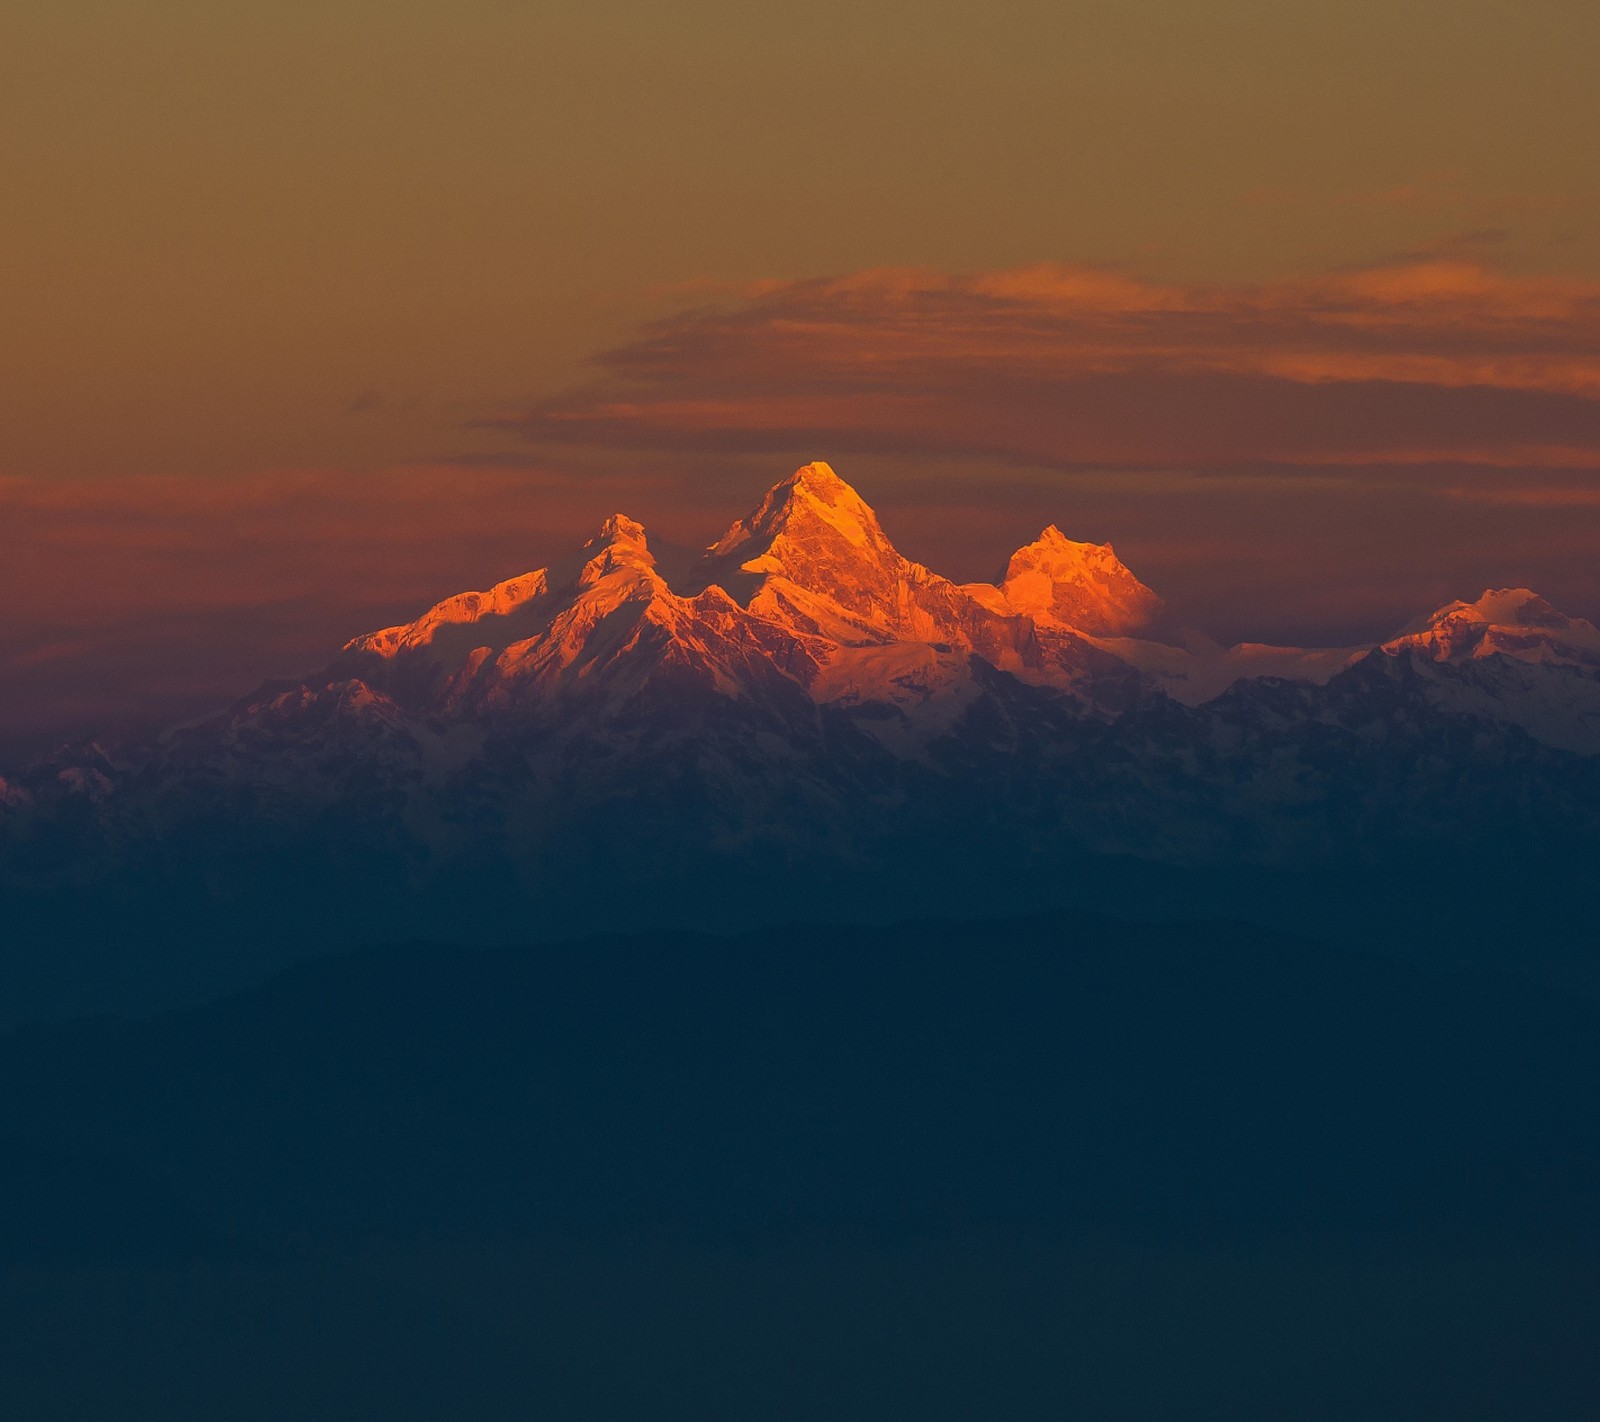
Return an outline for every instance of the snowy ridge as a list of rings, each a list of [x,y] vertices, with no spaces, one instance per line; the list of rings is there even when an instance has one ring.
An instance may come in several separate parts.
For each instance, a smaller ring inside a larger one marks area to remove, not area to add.
[[[999,583],[958,585],[899,554],[870,506],[826,462],[796,469],[698,557],[675,550],[659,561],[641,524],[619,513],[568,561],[438,603],[415,622],[354,639],[326,673],[326,685],[354,677],[403,706],[453,717],[482,715],[541,720],[564,716],[574,698],[618,712],[661,678],[697,683],[729,698],[804,700],[816,706],[892,709],[896,716],[871,722],[872,735],[905,751],[945,732],[976,700],[980,664],[1056,694],[1079,713],[1109,720],[1142,695],[1159,694],[1189,706],[1204,705],[1238,683],[1270,677],[1321,687],[1375,649],[1371,646],[1304,648],[1248,643],[1222,649],[1201,634],[1163,627],[1164,602],[1120,561],[1111,545],[1072,541],[1053,524],[1012,556]],[[1450,665],[1496,657],[1582,671],[1600,668],[1600,631],[1581,619],[1569,619],[1527,590],[1511,589],[1441,608],[1382,645],[1382,652]],[[1453,682],[1442,702],[1513,725],[1566,749],[1595,742],[1588,683],[1525,686],[1513,675],[1504,684],[1476,694]]]
[[[448,598],[436,605],[415,622],[385,629],[353,639],[344,650],[353,652],[368,651],[387,657],[431,645],[445,628],[466,624],[474,624],[489,616],[505,617],[548,591],[548,570],[541,569],[500,583],[485,592],[465,592]]]
[[[1587,620],[1565,616],[1528,588],[1489,590],[1473,603],[1455,601],[1412,624],[1383,645],[1391,655],[1409,651],[1437,662],[1457,663],[1498,655],[1538,664],[1600,669],[1600,630]]]
[[[1046,638],[995,589],[980,597],[899,554],[871,509],[828,465],[818,462],[797,470],[696,560],[672,556],[670,581],[658,566],[643,527],[622,515],[613,516],[567,567],[535,570],[482,593],[464,593],[439,603],[415,622],[354,639],[327,672],[328,679],[356,676],[406,704],[440,713],[544,716],[575,695],[621,704],[667,672],[697,680],[728,696],[753,695],[779,677],[815,704],[881,705],[926,712],[929,729],[942,728],[969,698],[974,657],[1029,682],[1053,687],[1097,714],[1112,714],[1135,692],[1138,673],[1069,628],[1053,624]]]

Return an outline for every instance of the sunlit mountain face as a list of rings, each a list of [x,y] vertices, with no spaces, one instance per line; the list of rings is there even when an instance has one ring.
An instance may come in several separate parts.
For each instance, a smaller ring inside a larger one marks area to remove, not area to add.
[[[959,586],[900,555],[860,496],[825,464],[811,464],[773,488],[757,509],[701,554],[651,546],[642,526],[618,514],[564,567],[540,570],[483,593],[451,598],[412,624],[354,640],[327,675],[330,682],[352,678],[410,705],[523,718],[556,715],[568,700],[631,698],[658,678],[701,685],[751,707],[800,695],[813,706],[899,707],[898,730],[929,730],[937,718],[933,704],[962,699],[980,664],[1055,690],[1086,709],[1125,700],[1136,680],[1127,664],[1100,651],[1086,629],[1121,631],[1141,624],[1158,601],[1104,548],[1068,543],[1053,530],[1018,555],[1001,586]],[[1079,626],[1068,625],[1055,611],[1057,604],[1079,609]]]
[[[1053,526],[1015,553],[996,582],[959,585],[900,555],[863,498],[825,463],[808,464],[777,484],[718,540],[700,552],[664,545],[620,513],[566,560],[439,603],[413,622],[358,637],[297,683],[266,685],[222,714],[148,740],[73,746],[0,782],[0,859],[18,942],[55,945],[10,957],[16,999],[146,993],[348,943],[420,935],[482,943],[627,928],[1040,910],[1066,901],[1119,912],[1241,915],[1309,931],[1356,932],[1426,949],[1429,924],[1451,920],[1450,952],[1492,951],[1526,913],[1579,914],[1589,858],[1600,846],[1600,632],[1523,589],[1502,589],[1428,613],[1381,645],[1312,649],[1247,643],[1225,648],[1180,625],[1108,545],[1077,543]],[[194,956],[172,949],[200,935],[235,946]],[[93,944],[92,966],[60,944]]]

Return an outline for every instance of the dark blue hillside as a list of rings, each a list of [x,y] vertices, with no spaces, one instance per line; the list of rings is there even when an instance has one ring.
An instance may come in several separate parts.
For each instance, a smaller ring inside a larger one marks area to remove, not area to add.
[[[1362,1397],[1360,1355],[1329,1381],[1320,1330],[1343,1328],[1351,1348],[1381,1348],[1390,1386],[1369,1416],[1494,1416],[1495,1388],[1537,1361],[1539,1416],[1556,1418],[1600,1376],[1591,1345],[1600,1297],[1600,1009],[1511,981],[1428,972],[1232,926],[1143,927],[1066,914],[1005,924],[790,931],[732,940],[668,936],[464,955],[413,948],[306,964],[242,996],[184,1015],[23,1030],[0,1045],[10,1376],[27,1395],[60,1403],[28,1416],[134,1416],[168,1369],[198,1369],[206,1408],[166,1416],[267,1416],[267,1400],[300,1416],[625,1416],[786,1416],[771,1368],[799,1369],[796,1396],[848,1418],[971,1416],[979,1369],[954,1372],[948,1394],[922,1386],[945,1366],[896,1330],[977,1341],[1008,1368],[987,1416],[1061,1416],[1078,1386],[1109,1416],[1333,1416]],[[384,1410],[316,1410],[378,1369],[423,1368],[447,1338],[479,1360],[468,1412],[378,1383]],[[219,1320],[264,1319],[276,1349],[317,1357],[298,1400],[244,1381],[268,1343]],[[484,1319],[470,1338],[399,1303],[432,1290],[471,1298]],[[1138,1277],[1155,1293],[1112,1325],[1093,1300]],[[704,1357],[711,1327],[735,1354],[688,1376],[661,1349]],[[594,1370],[638,1370],[635,1390],[590,1392]],[[1170,1315],[1179,1295],[1194,1312],[1195,1356]],[[61,1366],[75,1319],[87,1372]],[[323,1357],[315,1341],[331,1329],[356,1351]],[[1381,1295],[1396,1310],[1379,1329],[1362,1311]],[[1454,1398],[1449,1414],[1395,1399]],[[1146,1361],[1136,1383],[1107,1358]]]

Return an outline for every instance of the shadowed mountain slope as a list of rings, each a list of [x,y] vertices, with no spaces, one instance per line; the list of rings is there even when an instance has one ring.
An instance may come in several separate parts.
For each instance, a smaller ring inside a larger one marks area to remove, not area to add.
[[[1497,1419],[1514,1399],[1546,1419],[1582,1419],[1593,1396],[1600,1147],[1589,1091],[1600,1070],[1596,1007],[1508,980],[1412,969],[1234,925],[1140,926],[1064,911],[1030,920],[777,931],[725,941],[687,933],[482,954],[403,947],[304,966],[247,994],[178,1016],[32,1029],[0,1041],[0,1095],[7,1215],[0,1237],[0,1381],[23,1414],[61,1418],[344,1416],[508,1418],[533,1411],[585,1417],[834,1416],[849,1419],[1066,1416],[1087,1397],[1101,1416]]]

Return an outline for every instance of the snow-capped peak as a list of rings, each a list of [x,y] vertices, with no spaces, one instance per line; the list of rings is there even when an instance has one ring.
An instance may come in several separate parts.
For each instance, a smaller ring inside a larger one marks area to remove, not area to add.
[[[750,573],[788,571],[783,559],[803,564],[811,558],[834,556],[847,549],[879,559],[895,553],[875,514],[855,490],[822,461],[807,464],[773,487],[753,512],[735,523],[708,552],[708,558],[726,567],[740,554],[739,570]]]
[[[772,488],[753,512],[737,522],[707,552],[685,586],[690,594],[716,584],[747,609],[799,631],[845,642],[879,641],[905,635],[941,640],[918,607],[929,586],[954,587],[902,556],[888,539],[871,507],[824,462],[807,464]]]
[[[644,545],[646,541],[646,532],[642,524],[621,512],[610,516],[604,521],[598,534],[588,542],[587,547],[624,543]]]
[[[1540,596],[1527,588],[1487,589],[1475,602],[1455,601],[1409,625],[1383,646],[1389,653],[1412,652],[1436,662],[1460,663],[1498,654],[1522,661],[1600,669],[1600,629],[1584,619],[1567,617]]]
[[[1009,561],[1000,589],[1008,606],[1046,630],[1075,630],[1097,636],[1123,636],[1149,625],[1161,613],[1162,600],[1118,559],[1111,545],[1074,542],[1052,524],[1033,542],[1017,550]]]
[[[641,524],[623,514],[614,514],[605,521],[599,533],[584,545],[585,562],[577,581],[579,587],[588,587],[618,569],[655,570],[655,560],[648,546],[645,530]]]

